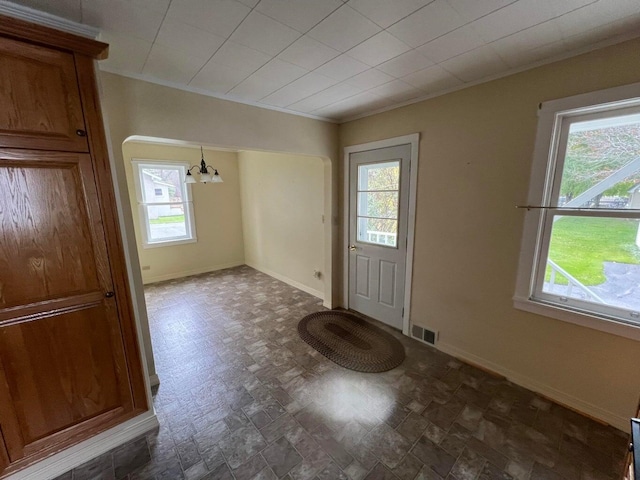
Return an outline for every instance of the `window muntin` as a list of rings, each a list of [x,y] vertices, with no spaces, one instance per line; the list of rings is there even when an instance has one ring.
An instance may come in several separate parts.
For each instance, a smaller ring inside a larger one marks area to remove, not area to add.
[[[601,112],[581,115],[569,112],[557,116],[555,134],[558,141],[555,155],[550,157],[546,188],[547,196],[543,201],[540,226],[541,230],[537,247],[537,263],[534,274],[531,298],[549,304],[608,316],[631,323],[640,323],[640,211],[640,191],[636,197],[636,190],[640,190],[640,107],[626,108],[609,108]]]
[[[192,203],[190,197],[190,186],[184,183],[187,165],[179,163],[154,163],[135,161],[134,165],[137,174],[136,183],[139,207],[145,246],[156,246],[195,241],[195,229]]]
[[[358,165],[357,192],[357,240],[360,242],[374,244],[382,246],[397,248],[397,236],[399,207],[400,173],[400,160]]]

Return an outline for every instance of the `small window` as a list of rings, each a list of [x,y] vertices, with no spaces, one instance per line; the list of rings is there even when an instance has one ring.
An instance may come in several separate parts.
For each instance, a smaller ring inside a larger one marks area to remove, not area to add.
[[[139,214],[145,247],[164,246],[171,244],[192,242],[196,241],[193,210],[190,194],[190,186],[184,183],[187,165],[181,163],[138,161],[133,161],[134,169],[136,176],[136,186],[139,208]]]
[[[528,211],[519,276],[519,289],[516,293],[516,306],[522,300],[525,280],[529,279],[527,301],[562,310],[636,326],[640,326],[640,101],[625,101],[567,109],[553,108],[541,113],[530,197],[533,207]],[[531,239],[534,223],[538,233]],[[546,149],[539,143],[548,141]],[[535,186],[535,177],[541,180]]]
[[[396,161],[358,165],[357,194],[357,238],[359,242],[368,243],[397,248],[398,211],[400,182],[400,161]]]

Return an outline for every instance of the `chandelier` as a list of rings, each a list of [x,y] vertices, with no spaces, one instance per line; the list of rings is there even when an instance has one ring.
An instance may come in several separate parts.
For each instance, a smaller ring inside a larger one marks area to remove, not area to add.
[[[201,145],[201,161],[199,165],[192,165],[187,171],[185,179],[185,183],[196,183],[200,182],[205,183],[209,182],[214,183],[222,183],[223,181],[217,170],[213,167],[206,164],[204,158],[203,148]],[[190,172],[194,169],[198,169],[196,173],[199,177],[197,178]],[[214,173],[210,173],[211,170]]]

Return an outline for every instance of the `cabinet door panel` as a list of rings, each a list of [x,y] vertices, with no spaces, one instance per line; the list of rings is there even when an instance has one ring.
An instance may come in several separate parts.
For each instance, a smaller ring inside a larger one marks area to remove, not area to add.
[[[122,406],[121,396],[126,391],[121,391],[122,362],[117,361],[122,355],[118,327],[108,317],[108,313],[101,302],[92,307],[0,327],[0,359],[3,363],[15,416],[23,446],[28,451],[28,446],[38,441],[107,412],[118,409]]]
[[[70,438],[81,436],[88,428],[133,410],[132,396],[115,296],[105,296],[113,287],[91,159],[85,154],[0,149],[0,192],[6,192],[0,199],[0,424],[12,463]]]
[[[1,158],[0,183],[3,194],[0,198],[1,225],[0,234],[0,266],[2,270],[0,288],[0,308],[24,305],[76,293],[100,290],[89,221],[82,188],[78,188],[79,180],[78,164],[73,162],[55,163],[15,161]]]
[[[8,147],[87,152],[88,147],[76,75],[73,54],[28,44],[0,37],[0,129],[0,145]]]

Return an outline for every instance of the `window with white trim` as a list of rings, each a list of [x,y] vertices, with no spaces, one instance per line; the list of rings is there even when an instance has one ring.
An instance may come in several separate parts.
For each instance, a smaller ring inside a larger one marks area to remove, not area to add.
[[[565,316],[548,315],[563,319],[571,319],[566,314],[589,316],[590,327],[597,319],[635,327],[640,326],[640,97],[596,104],[589,103],[589,94],[543,105],[540,115],[529,200],[516,296],[516,305],[540,314],[545,312],[530,305],[537,304],[544,308],[565,311]],[[593,95],[603,99],[620,94],[615,91],[606,91]]]
[[[145,247],[153,247],[195,242],[196,238],[193,209],[190,193],[190,185],[184,183],[188,164],[176,162],[158,162],[139,160],[134,160],[133,164],[141,230],[143,235],[143,243]]]

